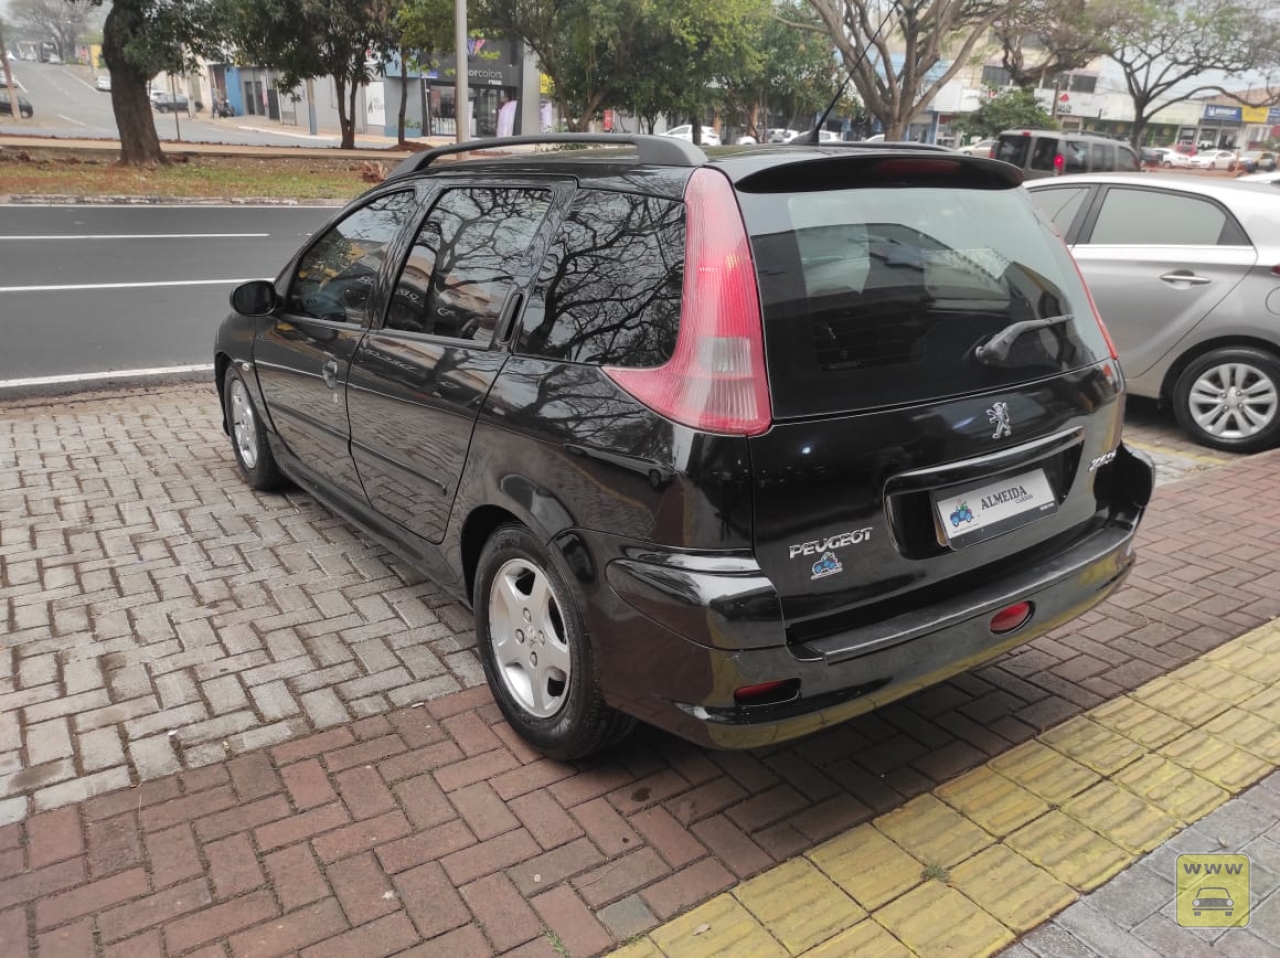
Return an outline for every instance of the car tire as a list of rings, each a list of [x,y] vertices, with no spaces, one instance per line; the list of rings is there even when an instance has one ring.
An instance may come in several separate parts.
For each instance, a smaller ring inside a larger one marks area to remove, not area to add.
[[[1198,443],[1212,448],[1239,453],[1253,453],[1275,446],[1280,440],[1280,358],[1265,350],[1247,347],[1229,347],[1214,350],[1192,361],[1177,379],[1173,391],[1174,411],[1180,425]]]
[[[252,392],[236,367],[232,364],[226,372],[223,392],[224,412],[237,465],[244,481],[253,488],[262,491],[275,491],[286,485],[287,481],[272,453],[263,421],[253,401]]]
[[[500,526],[486,543],[478,563],[473,598],[477,638],[488,683],[503,715],[518,734],[549,757],[567,762],[606,750],[621,741],[635,725],[635,720],[605,704],[599,688],[591,640],[580,612],[577,591],[559,570],[539,540],[524,526],[512,523]]]
[[[1172,168],[1172,164],[1169,160],[1168,162],[1167,160],[1162,162],[1162,166],[1166,168]]]

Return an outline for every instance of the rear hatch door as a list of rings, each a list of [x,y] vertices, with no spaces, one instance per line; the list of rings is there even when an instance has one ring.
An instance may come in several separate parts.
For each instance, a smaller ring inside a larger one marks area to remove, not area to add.
[[[757,558],[778,589],[792,639],[817,638],[950,597],[1086,534],[1102,508],[1093,492],[1091,466],[1118,444],[1123,412],[1119,371],[1081,280],[1060,238],[1029,200],[1008,167],[985,159],[857,154],[806,159],[755,173],[737,182],[760,285],[774,426],[751,441]]]

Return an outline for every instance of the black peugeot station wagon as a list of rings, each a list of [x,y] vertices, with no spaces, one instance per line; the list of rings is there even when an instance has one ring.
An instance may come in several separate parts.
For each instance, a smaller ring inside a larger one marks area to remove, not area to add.
[[[439,163],[454,147],[413,156],[314,235],[274,281],[241,285],[216,340],[216,376],[235,456],[246,482],[266,491],[290,479],[472,605],[486,676],[503,714],[523,737],[555,758],[579,757],[614,744],[640,719],[702,744],[740,749],[788,739],[840,722],[964,670],[1065,623],[1112,593],[1132,566],[1135,531],[1154,484],[1151,463],[1121,444],[1124,382],[1105,329],[1063,243],[1019,187],[1019,172],[1002,162],[898,144],[757,146],[710,151],[671,138],[609,135],[613,148],[566,149]],[[467,150],[491,149],[602,138],[565,135],[469,143]]]

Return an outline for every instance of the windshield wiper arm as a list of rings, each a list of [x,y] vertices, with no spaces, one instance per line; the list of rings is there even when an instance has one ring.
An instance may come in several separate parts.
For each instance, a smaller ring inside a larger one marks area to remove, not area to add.
[[[1017,322],[1009,325],[976,348],[974,355],[977,360],[985,365],[1004,361],[1008,356],[1014,342],[1024,333],[1039,330],[1074,319],[1074,314],[1068,313],[1059,315]]]

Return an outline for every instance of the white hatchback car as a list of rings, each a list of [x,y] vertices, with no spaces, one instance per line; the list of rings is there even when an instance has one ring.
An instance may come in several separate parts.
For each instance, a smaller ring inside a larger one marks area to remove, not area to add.
[[[669,129],[660,135],[692,141],[692,125],[687,124]],[[701,132],[701,145],[708,146],[721,146],[721,141],[719,135],[713,128],[704,126]]]

